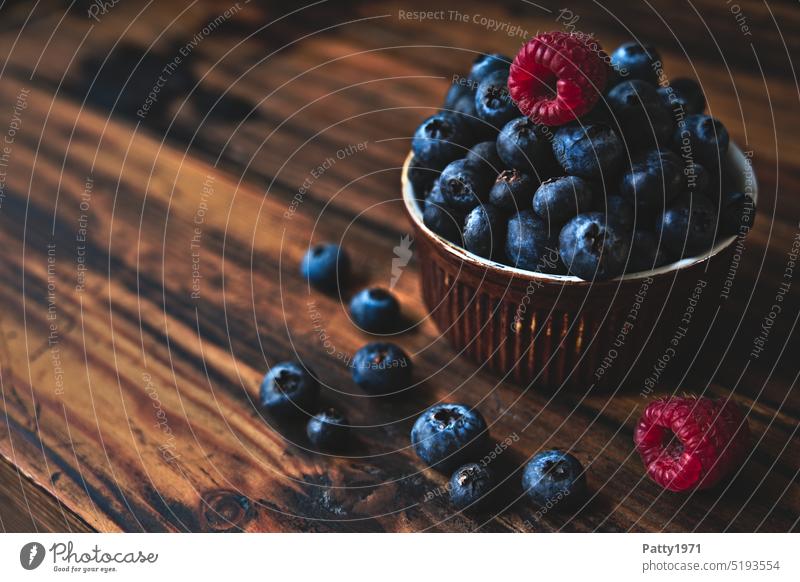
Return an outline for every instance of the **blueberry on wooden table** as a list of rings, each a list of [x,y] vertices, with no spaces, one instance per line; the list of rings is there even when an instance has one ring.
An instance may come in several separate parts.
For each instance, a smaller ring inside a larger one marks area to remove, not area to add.
[[[558,450],[547,450],[536,454],[524,467],[522,481],[523,489],[534,503],[541,507],[555,507],[566,508],[573,507],[585,497],[587,490],[584,468],[578,460],[571,454]]]
[[[355,324],[363,330],[370,333],[389,333],[397,330],[399,326],[400,308],[399,302],[391,292],[383,288],[373,287],[358,292],[352,299],[350,303],[350,312]]]
[[[269,412],[278,416],[289,416],[311,411],[316,405],[320,389],[319,384],[312,373],[302,364],[298,362],[287,361],[275,364],[266,374],[260,386],[260,405]]]
[[[357,351],[352,362],[352,377],[354,381],[361,389],[370,394],[377,395],[384,395],[399,391],[411,385],[412,371],[412,365],[410,357],[397,345],[386,342],[374,342],[364,346]]]
[[[415,452],[425,463],[441,471],[451,470],[470,460],[474,460],[480,453],[488,440],[488,431],[486,422],[480,412],[462,404],[442,403],[430,407],[417,418],[411,432],[411,442]]]
[[[306,430],[307,437],[312,446],[321,450],[337,451],[345,448],[349,439],[350,428],[349,423],[345,416],[335,409],[331,408],[318,413],[309,419]]]
[[[494,486],[494,480],[493,475],[489,468],[480,463],[472,462],[458,468],[452,475],[449,482],[449,492],[451,503],[458,509],[465,509],[469,508],[476,509],[483,505]]]
[[[331,243],[322,243],[309,248],[301,263],[301,275],[313,286],[323,291],[330,292],[344,286],[349,274],[350,262],[347,253],[338,245]]]

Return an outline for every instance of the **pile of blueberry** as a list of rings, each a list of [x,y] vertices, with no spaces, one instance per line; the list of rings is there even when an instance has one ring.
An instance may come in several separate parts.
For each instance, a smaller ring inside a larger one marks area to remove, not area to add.
[[[428,465],[451,475],[447,488],[453,505],[460,510],[485,508],[498,486],[494,473],[485,461],[489,440],[487,423],[478,411],[464,404],[440,403],[424,411],[414,423],[411,433],[411,444],[418,457]],[[548,450],[536,454],[524,468],[522,484],[529,497],[539,505],[571,507],[585,496],[586,486],[583,467],[571,454],[556,450]],[[273,365],[263,379],[260,389],[260,405],[276,420],[293,422],[319,407],[320,385],[315,374],[300,362],[287,361]],[[365,393],[378,396],[397,395],[413,384],[411,358],[396,344],[381,341],[369,343],[357,351],[350,364],[352,379]],[[334,244],[327,243],[310,247],[301,264],[301,275],[316,289],[331,294],[346,288],[350,270],[350,261],[344,249]],[[385,334],[399,331],[400,303],[387,289],[367,288],[356,293],[350,301],[350,313],[355,324],[366,333]],[[340,452],[346,449],[350,440],[350,426],[346,417],[334,408],[327,408],[307,419],[306,431],[309,444],[318,450]]]
[[[684,78],[666,82],[656,49],[634,43],[623,44],[608,59],[590,36],[555,32],[539,35],[525,45],[513,61],[499,53],[477,57],[467,77],[450,86],[442,110],[425,120],[414,133],[408,176],[421,205],[425,225],[436,233],[481,257],[530,271],[573,275],[586,280],[600,280],[651,269],[708,252],[721,237],[741,233],[753,220],[754,200],[731,186],[733,172],[727,167],[728,133],[722,123],[704,113],[706,99],[697,81]]]
[[[264,410],[281,420],[297,420],[318,407],[320,388],[316,375],[300,362],[287,361],[273,365],[262,381],[260,388],[260,403]],[[351,362],[351,372],[354,382],[367,393],[384,395],[402,390],[411,384],[411,360],[403,350],[394,344],[386,342],[371,342],[357,351]],[[336,244],[325,243],[310,247],[300,264],[300,272],[309,284],[326,293],[335,293],[344,288],[349,277],[350,261],[345,251]],[[374,287],[361,290],[350,301],[350,313],[355,324],[366,333],[385,334],[397,330],[400,318],[400,304],[392,293],[382,288]],[[349,422],[345,416],[334,408],[327,408],[308,419],[306,431],[310,445],[320,450],[341,451],[346,447],[349,439]]]
[[[429,408],[416,419],[411,432],[411,443],[417,456],[430,466],[440,471],[453,471],[447,486],[452,504],[458,509],[480,510],[493,504],[497,506],[497,500],[493,493],[499,490],[495,474],[483,456],[488,448],[489,438],[486,421],[478,411],[463,404],[449,403],[440,403]],[[572,454],[558,450],[545,450],[534,455],[523,468],[522,481],[523,490],[534,503],[541,507],[558,507],[563,510],[575,507],[577,503],[585,499],[587,491],[584,468]]]

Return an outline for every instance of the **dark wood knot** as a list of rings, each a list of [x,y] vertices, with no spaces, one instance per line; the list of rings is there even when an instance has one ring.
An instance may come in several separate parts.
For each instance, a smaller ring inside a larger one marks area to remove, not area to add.
[[[220,532],[243,528],[255,516],[255,510],[251,501],[245,496],[231,490],[213,490],[205,494],[201,500],[201,513],[204,518],[206,529]]]

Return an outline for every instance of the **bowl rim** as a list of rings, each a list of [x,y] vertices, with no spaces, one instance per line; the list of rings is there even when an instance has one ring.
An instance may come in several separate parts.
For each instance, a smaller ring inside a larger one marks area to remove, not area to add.
[[[482,269],[489,269],[511,275],[523,279],[539,281],[545,281],[562,284],[568,283],[589,284],[595,285],[623,281],[637,281],[682,270],[707,261],[733,244],[739,235],[731,235],[721,240],[707,253],[682,259],[656,269],[626,274],[607,280],[587,280],[571,275],[561,275],[541,273],[510,266],[476,255],[440,236],[425,225],[412,184],[408,177],[408,171],[414,154],[410,150],[403,164],[401,179],[403,201],[407,212],[416,226],[448,253],[461,261],[467,262]],[[750,185],[746,192],[751,195],[756,209],[758,200],[758,185],[751,161],[734,142],[730,142],[727,154],[728,161],[732,163],[738,172],[739,185],[745,184]]]

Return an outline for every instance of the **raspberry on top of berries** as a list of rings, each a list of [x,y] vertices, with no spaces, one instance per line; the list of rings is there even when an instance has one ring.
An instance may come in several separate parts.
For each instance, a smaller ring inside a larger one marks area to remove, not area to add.
[[[510,95],[522,113],[537,123],[553,126],[562,125],[590,111],[600,97],[606,83],[609,72],[604,53],[596,40],[584,34],[555,31],[538,35],[523,46],[511,65],[508,83]]]
[[[641,417],[634,434],[634,442],[651,478],[667,490],[678,492],[711,488],[733,472],[744,460],[749,448],[750,436],[747,422],[740,408],[732,400],[674,396],[657,400],[648,405]]]

